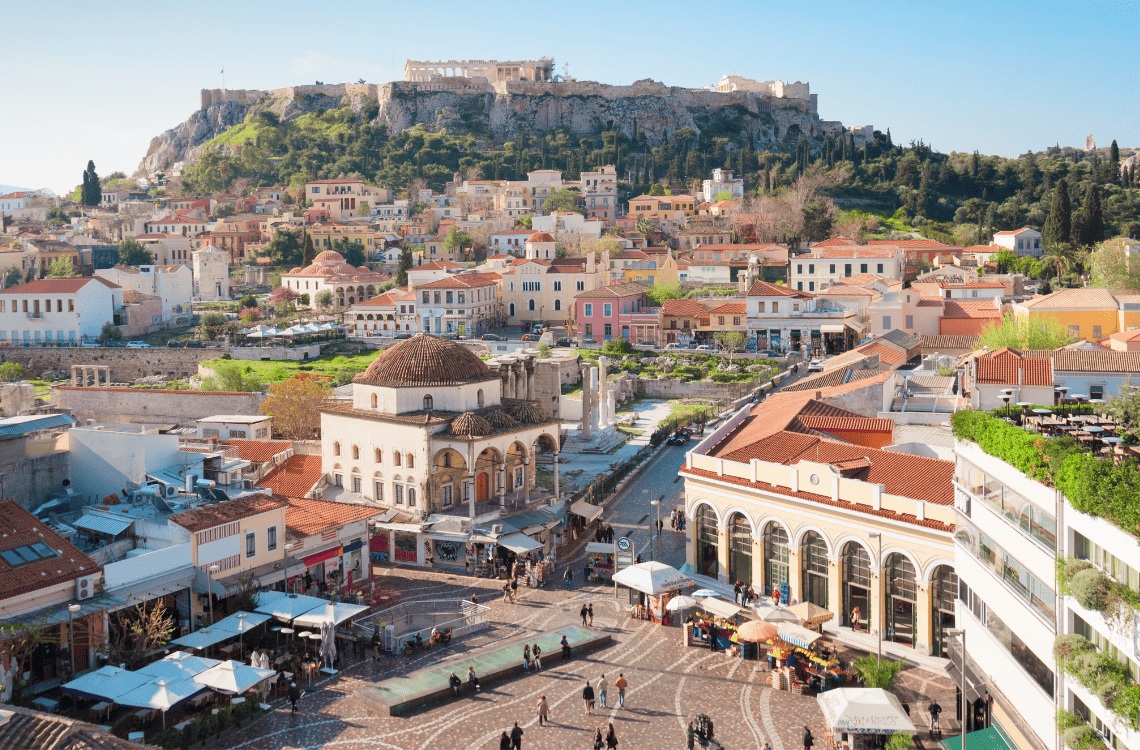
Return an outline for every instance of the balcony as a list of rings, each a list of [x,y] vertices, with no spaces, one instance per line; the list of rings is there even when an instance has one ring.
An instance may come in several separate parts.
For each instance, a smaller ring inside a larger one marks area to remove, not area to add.
[[[748,312],[748,318],[792,318],[839,319],[853,318],[857,317],[857,310],[852,310],[813,309],[815,310],[786,310],[774,312]]]
[[[40,312],[27,312],[25,314],[27,319],[41,319],[44,315]]]

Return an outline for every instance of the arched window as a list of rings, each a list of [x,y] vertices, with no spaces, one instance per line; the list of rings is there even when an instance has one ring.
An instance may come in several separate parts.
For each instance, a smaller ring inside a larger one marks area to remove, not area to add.
[[[804,536],[801,542],[802,583],[802,599],[821,607],[828,608],[828,571],[827,548],[826,543],[820,535],[813,531],[809,531]]]
[[[431,410],[433,407],[433,397],[430,395],[425,395],[423,398],[423,410]]]
[[[561,299],[556,299],[554,302],[554,308],[557,312],[562,310],[562,304]]]
[[[443,456],[443,464],[444,468],[451,468],[451,455],[449,451],[446,451]]]
[[[788,536],[784,528],[775,522],[769,522],[765,527],[763,533],[764,561],[764,580],[767,594],[771,594],[773,589],[778,589],[780,584],[789,581],[789,545]]]
[[[333,452],[334,456],[341,456],[341,450],[339,441],[333,443]]]
[[[851,541],[844,545],[842,556],[843,576],[843,608],[844,616],[848,620],[843,624],[852,626],[857,630],[869,628],[871,584],[871,563],[869,553],[857,542]],[[858,622],[854,621],[856,608],[858,612]]]
[[[561,291],[562,289],[562,284],[561,280],[555,280],[553,283],[553,290],[556,291]]]
[[[377,394],[373,393],[370,399],[371,404],[371,408],[376,409],[378,405],[378,399]]]
[[[483,390],[479,389],[477,392],[477,406],[481,409],[484,405],[484,397]]]
[[[401,455],[399,451],[395,451],[393,454],[393,460],[394,466],[401,466]]]
[[[536,308],[536,304],[534,299],[530,299],[529,301],[528,299],[528,310],[533,312]]]
[[[408,506],[411,507],[415,507],[416,503],[416,488],[408,486],[407,490]]]
[[[374,463],[382,463],[382,449],[378,447],[374,449]]]
[[[515,305],[513,302],[509,304],[509,317],[515,317]]]
[[[414,468],[414,454],[407,454],[406,458],[406,462],[407,468]]]

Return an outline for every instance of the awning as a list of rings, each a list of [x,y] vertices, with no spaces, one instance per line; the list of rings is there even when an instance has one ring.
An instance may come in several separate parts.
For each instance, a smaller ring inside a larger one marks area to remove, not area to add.
[[[107,665],[63,685],[61,689],[64,693],[99,701],[111,701],[141,686],[155,681],[154,677],[125,670],[111,665]]]
[[[239,588],[241,577],[245,575],[253,575],[261,586],[268,586],[283,580],[287,577],[302,575],[306,572],[306,566],[301,560],[291,557],[286,557],[284,561],[265,564],[256,568],[215,580],[226,589],[222,596],[230,596],[236,593]]]
[[[282,592],[262,592],[259,597],[259,605],[255,611],[271,615],[281,621],[287,622],[298,616],[325,604],[324,600],[309,596],[293,594],[286,594]]]
[[[115,595],[136,601],[144,601],[191,587],[200,571],[194,565],[186,565],[175,570],[157,574],[110,590]]]
[[[966,747],[970,750],[1018,750],[1014,742],[999,725],[995,724],[990,727],[966,734]],[[962,736],[960,734],[942,740],[941,747],[945,750],[960,750],[963,746]]]
[[[307,566],[311,566],[340,555],[341,553],[341,548],[339,545],[332,548],[316,554],[303,558],[303,563]]]
[[[584,500],[580,500],[571,506],[570,512],[585,518],[587,522],[592,521],[600,515],[604,509],[600,506],[589,503]]]
[[[389,523],[378,523],[377,526],[384,529],[418,534],[423,531],[423,524],[417,524],[391,522]]]
[[[362,540],[358,539],[348,544],[343,546],[342,553],[348,553],[356,550],[362,548],[364,544]]]
[[[704,598],[698,600],[698,605],[703,609],[719,617],[728,618],[736,616],[742,613],[742,609],[738,606],[721,599],[713,598]]]
[[[849,328],[858,333],[861,333],[865,328],[865,324],[857,321],[847,320],[844,325]]]
[[[693,585],[693,582],[678,570],[661,562],[651,561],[629,566],[614,575],[613,582],[652,596],[656,596],[662,593],[678,590]]]
[[[272,619],[271,615],[255,612],[241,612],[228,616],[210,626],[216,630],[229,632],[231,635],[246,632]]]
[[[824,716],[825,726],[837,733],[876,734],[915,733],[915,727],[895,695],[879,688],[836,688],[817,695],[817,701]]]
[[[174,640],[170,641],[171,644],[188,648],[201,650],[226,640],[237,637],[239,633],[228,630],[221,630],[212,626],[203,628]]]
[[[213,689],[218,692],[233,695],[240,694],[245,692],[259,683],[274,676],[275,670],[255,668],[232,660],[224,662],[201,673],[192,678],[195,683]]]
[[[987,695],[988,691],[985,679],[981,675],[982,671],[977,664],[967,656],[966,692],[968,700],[975,701]],[[948,639],[949,662],[943,667],[951,677],[955,686],[960,688],[962,684],[961,665],[961,649],[959,641],[952,639]]]
[[[806,648],[812,643],[820,638],[820,634],[793,623],[781,622],[778,626],[778,632],[779,638],[794,645]]]
[[[327,603],[299,616],[294,619],[294,626],[307,626],[318,627],[327,622],[337,625],[368,610],[367,606],[342,603]]]
[[[843,333],[845,329],[845,324],[826,324],[821,324],[820,328],[823,333]]]
[[[130,517],[114,518],[98,514],[85,514],[72,524],[76,527],[116,536],[132,526],[134,519]]]
[[[585,552],[588,554],[615,554],[615,546],[613,543],[593,542],[589,542],[586,546]]]
[[[531,551],[543,548],[543,545],[520,532],[508,535],[498,540],[498,544],[505,547],[510,550],[519,554],[524,554]]]

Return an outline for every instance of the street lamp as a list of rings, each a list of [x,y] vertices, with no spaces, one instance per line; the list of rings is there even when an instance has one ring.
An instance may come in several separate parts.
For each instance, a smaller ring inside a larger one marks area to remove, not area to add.
[[[962,658],[961,675],[961,698],[960,696],[962,750],[966,750],[967,716],[966,675],[966,631],[963,629],[946,629],[946,635],[952,638],[961,637],[961,642],[962,646],[961,651]]]
[[[652,511],[650,517],[650,522],[653,527],[650,537],[651,558],[656,561],[656,548],[655,544],[656,530],[652,516]],[[645,491],[649,499],[650,506],[654,505],[653,495],[651,489],[646,489]]]
[[[657,547],[660,543],[660,539],[658,537],[660,526],[660,500],[651,499],[649,504],[657,509],[657,518],[654,526],[652,538],[654,539],[655,543],[653,550],[653,560],[656,561],[657,557]]]
[[[878,540],[878,553],[876,562],[879,572],[879,607],[876,613],[880,615],[880,622],[877,628],[878,644],[878,659],[881,663],[882,653],[882,632],[885,619],[884,608],[884,573],[882,563],[882,533],[875,531],[869,532],[869,538],[873,540]]]
[[[74,614],[82,608],[79,604],[72,604],[68,606],[69,616],[69,627],[68,631],[69,639],[69,647],[71,663],[71,673],[73,677],[75,673],[74,636],[73,635],[73,620]]]
[[[213,596],[212,590],[213,582],[213,576],[220,572],[220,568],[217,564],[209,565],[208,569],[209,573],[208,598],[210,609],[210,621],[212,626],[214,622],[214,615],[212,602]]]

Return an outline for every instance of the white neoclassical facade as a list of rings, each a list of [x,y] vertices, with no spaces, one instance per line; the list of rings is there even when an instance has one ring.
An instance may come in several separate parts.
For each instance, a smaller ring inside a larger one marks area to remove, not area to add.
[[[952,538],[955,522],[952,462],[872,448],[829,437],[829,431],[853,436],[876,420],[834,409],[834,416],[795,416],[802,404],[783,414],[763,405],[742,410],[688,455],[684,475],[688,526],[687,572],[729,584],[740,580],[767,594],[787,583],[787,592],[795,601],[808,601],[831,610],[839,627],[856,627],[927,654],[946,655],[946,630],[954,627],[954,601],[957,589]]]
[[[332,293],[334,309],[342,309],[375,297],[381,285],[391,278],[386,274],[372,271],[366,267],[356,268],[345,262],[344,257],[335,251],[327,250],[316,255],[311,265],[304,268],[294,268],[281,276],[281,285],[295,291],[300,295],[309,295],[310,306],[316,307],[316,296],[327,289]]]

